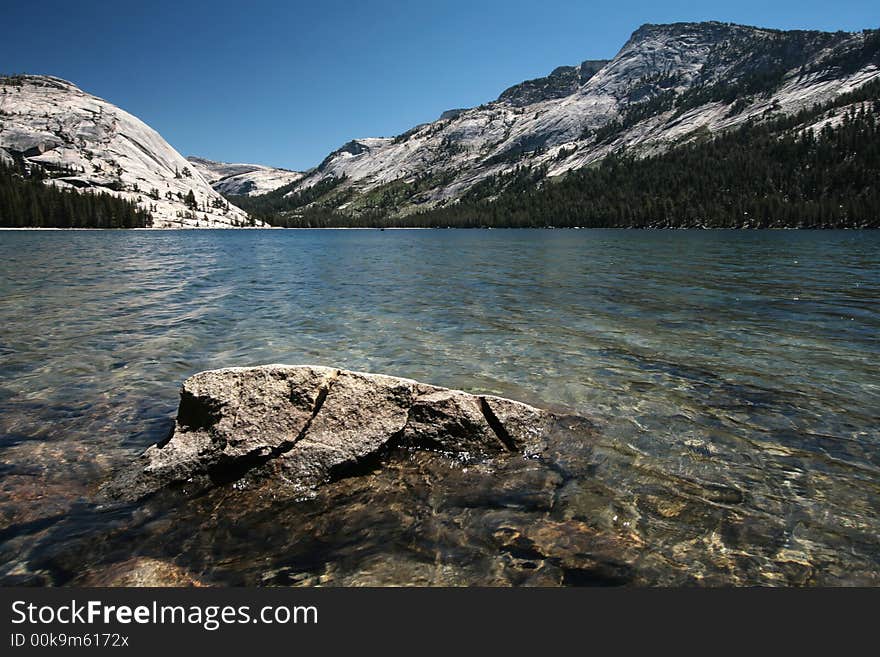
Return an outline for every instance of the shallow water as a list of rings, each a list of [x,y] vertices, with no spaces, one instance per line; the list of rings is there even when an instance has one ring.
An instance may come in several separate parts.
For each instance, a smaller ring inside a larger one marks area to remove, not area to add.
[[[438,385],[503,395],[588,416],[599,436],[586,448],[560,449],[568,473],[550,483],[524,478],[519,493],[548,488],[554,502],[503,521],[521,533],[549,521],[553,547],[595,530],[640,553],[628,562],[636,583],[880,584],[880,233],[867,231],[794,232],[549,230],[401,231],[0,232],[0,578],[65,584],[102,564],[140,553],[174,560],[218,582],[279,583],[315,581],[374,582],[468,583],[499,558],[497,514],[525,512],[486,493],[477,506],[430,505],[435,520],[459,531],[444,534],[374,518],[360,494],[406,503],[400,492],[389,492],[381,469],[367,477],[371,492],[352,492],[353,480],[340,482],[315,501],[283,505],[292,527],[321,517],[340,496],[364,510],[358,522],[349,512],[337,520],[362,527],[360,540],[346,548],[325,524],[322,550],[294,534],[263,543],[265,568],[254,567],[253,536],[267,537],[278,508],[254,516],[249,540],[182,529],[169,533],[166,519],[132,520],[132,511],[95,508],[95,487],[166,433],[176,408],[178,383],[197,370],[275,362],[322,364],[410,377]],[[404,550],[430,555],[435,568],[407,567]],[[582,567],[547,574],[575,584]],[[545,583],[502,574],[486,582]],[[224,522],[249,523],[235,515],[216,518],[215,533]]]

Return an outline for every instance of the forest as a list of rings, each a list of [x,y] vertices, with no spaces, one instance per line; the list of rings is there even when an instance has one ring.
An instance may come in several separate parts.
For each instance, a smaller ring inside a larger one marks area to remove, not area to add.
[[[132,228],[149,227],[152,223],[152,217],[133,202],[105,193],[82,193],[69,189],[61,189],[43,182],[45,174],[37,167],[28,168],[23,162],[16,162],[12,165],[0,166],[0,227],[87,228]]]

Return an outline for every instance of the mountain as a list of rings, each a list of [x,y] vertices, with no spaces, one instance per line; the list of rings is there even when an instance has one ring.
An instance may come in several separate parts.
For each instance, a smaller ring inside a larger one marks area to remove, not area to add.
[[[154,130],[132,115],[104,100],[84,92],[68,81],[48,76],[21,75],[0,78],[0,160],[7,162],[18,160],[30,170],[38,169],[47,182],[63,189],[75,189],[81,192],[105,192],[134,203],[152,216],[152,225],[156,227],[232,227],[249,225],[249,218],[245,212],[230,203],[211,187],[198,171]]]
[[[649,157],[757,122],[778,119],[832,101],[880,77],[880,31],[868,30],[859,33],[775,30],[723,23],[711,22],[641,26],[612,60],[587,61],[577,66],[556,68],[549,76],[510,87],[491,103],[474,108],[448,111],[435,121],[414,128],[398,136],[358,139],[348,142],[297,181],[265,195],[252,197],[241,205],[256,214],[280,213],[288,218],[315,211],[341,213],[350,217],[375,215],[403,217],[416,212],[446,207],[481,189],[495,195],[501,190],[486,181],[511,180],[519,170],[534,172],[536,187],[545,179],[558,179],[623,151],[634,157]],[[841,106],[836,121],[848,111]]]
[[[209,184],[217,191],[226,196],[250,196],[264,194],[286,185],[297,181],[303,177],[303,173],[284,169],[255,164],[233,163],[218,162],[190,155],[187,159]]]
[[[644,157],[629,155],[625,152],[611,154],[595,165],[570,172],[543,185],[544,169],[522,169],[510,174],[487,179],[467,192],[458,203],[396,218],[372,217],[380,225],[439,227],[511,226],[516,227],[721,228],[880,228],[880,115],[880,78],[855,90],[795,114],[762,121],[754,121]],[[333,215],[335,225],[357,219]]]

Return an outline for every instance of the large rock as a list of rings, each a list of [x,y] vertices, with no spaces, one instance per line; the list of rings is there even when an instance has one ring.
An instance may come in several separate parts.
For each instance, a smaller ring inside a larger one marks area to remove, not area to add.
[[[131,471],[111,485],[112,492],[125,497],[137,497],[175,483],[186,483],[200,487],[220,485],[249,476],[274,477],[293,487],[309,488],[335,478],[387,450],[398,447],[433,450],[466,458],[477,458],[504,453],[538,454],[556,418],[550,413],[512,400],[478,395],[423,384],[408,379],[314,366],[269,365],[250,368],[231,368],[198,373],[183,383],[175,429],[166,441],[148,448]]]

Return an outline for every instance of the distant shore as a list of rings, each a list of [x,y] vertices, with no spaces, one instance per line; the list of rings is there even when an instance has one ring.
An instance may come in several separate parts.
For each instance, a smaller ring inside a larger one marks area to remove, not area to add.
[[[868,227],[802,228],[796,227],[772,227],[762,228],[740,227],[731,228],[725,227],[606,227],[560,226],[526,227],[495,226],[491,227],[466,227],[462,226],[424,227],[301,227],[291,228],[269,226],[249,228],[203,228],[187,227],[165,228],[60,228],[38,227],[0,227],[0,231],[50,231],[135,232],[149,231],[154,232],[172,232],[183,231],[206,232],[300,231],[416,231],[439,230],[601,230],[628,231],[695,231],[708,232],[712,231],[737,232],[770,231],[803,231],[807,232],[818,231],[872,231],[880,229]]]
[[[427,227],[325,227],[303,228],[290,228],[267,226],[268,227],[238,228],[206,228],[186,227],[164,228],[153,227],[141,228],[96,228],[78,227],[64,228],[42,227],[0,227],[0,231],[93,231],[97,232],[118,231],[154,231],[158,232],[181,231],[214,231],[227,232],[232,231],[289,230],[293,231],[300,230],[435,230],[447,228]]]

